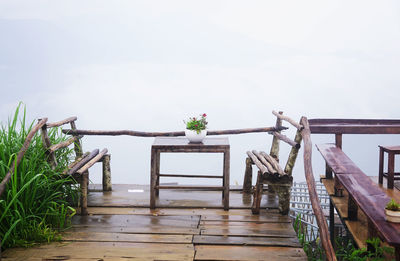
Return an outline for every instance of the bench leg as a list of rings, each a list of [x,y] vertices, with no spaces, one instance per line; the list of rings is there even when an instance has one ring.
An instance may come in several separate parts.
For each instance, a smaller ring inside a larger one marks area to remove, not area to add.
[[[290,194],[291,186],[289,185],[279,185],[278,184],[277,189],[279,204],[279,210],[280,214],[285,215],[286,215],[289,213],[290,205]]]
[[[103,156],[103,162],[102,160],[103,168],[103,182],[102,180],[103,187],[103,191],[112,191],[111,175],[110,164],[110,156],[111,155],[107,154]]]
[[[260,210],[260,205],[263,192],[263,185],[262,178],[262,174],[259,170],[258,172],[257,178],[257,182],[254,189],[254,194],[253,198],[252,211],[253,214],[259,214]]]
[[[89,178],[88,180],[89,173],[90,172],[86,171],[82,174],[81,183],[81,215],[88,215],[87,205],[88,195],[88,184]]]
[[[243,185],[243,193],[249,193],[251,192],[252,182],[252,162],[250,158],[246,158],[246,166],[244,178]]]

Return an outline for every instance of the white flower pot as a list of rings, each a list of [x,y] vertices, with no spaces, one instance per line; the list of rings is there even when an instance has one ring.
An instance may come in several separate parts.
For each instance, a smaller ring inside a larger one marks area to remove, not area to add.
[[[189,142],[194,143],[201,143],[206,136],[207,132],[207,130],[202,130],[198,133],[194,130],[190,130],[186,129],[185,131],[185,135]]]
[[[385,209],[386,219],[387,221],[395,223],[400,223],[400,211],[394,211]]]

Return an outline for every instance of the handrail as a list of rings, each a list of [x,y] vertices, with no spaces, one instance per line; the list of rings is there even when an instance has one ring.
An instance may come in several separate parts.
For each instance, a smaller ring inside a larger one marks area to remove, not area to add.
[[[309,123],[306,117],[301,117],[301,123],[304,128],[302,129],[301,134],[303,138],[304,146],[304,167],[307,184],[311,203],[312,203],[312,208],[316,218],[319,230],[322,246],[325,251],[327,260],[331,261],[332,259],[333,261],[337,260],[332,244],[330,240],[329,232],[327,223],[323,213],[315,186],[314,174],[313,174],[311,158],[312,158],[312,144],[310,135],[311,133]]]
[[[112,130],[108,131],[102,130],[82,130],[64,129],[61,131],[65,134],[76,135],[89,135],[112,136],[116,136],[123,135],[145,137],[170,136],[185,136],[185,131],[165,132],[149,132],[126,130],[116,130],[112,131]],[[264,132],[272,132],[284,130],[289,128],[281,126],[283,127],[268,127],[254,128],[240,129],[207,131],[207,135],[218,135],[239,134],[249,133]]]
[[[16,168],[17,168],[22,159],[30,144],[32,139],[36,133],[37,132],[46,124],[47,120],[47,118],[43,118],[36,124],[28,134],[26,138],[22,147],[18,153],[17,157],[17,161],[14,164],[9,170],[9,171],[3,179],[1,183],[0,184],[0,196],[1,196],[5,189],[6,185],[9,181]]]

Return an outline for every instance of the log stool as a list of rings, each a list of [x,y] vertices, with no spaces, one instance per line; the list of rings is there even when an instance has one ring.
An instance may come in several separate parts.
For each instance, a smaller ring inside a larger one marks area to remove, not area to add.
[[[396,177],[396,176],[400,176],[400,173],[394,171],[395,161],[395,155],[400,154],[400,146],[379,146],[380,150],[379,159],[379,184],[383,184],[383,177],[387,177],[387,188],[389,189],[393,189],[394,185],[394,180],[400,180],[400,177]],[[384,173],[384,152],[388,153],[388,171]]]

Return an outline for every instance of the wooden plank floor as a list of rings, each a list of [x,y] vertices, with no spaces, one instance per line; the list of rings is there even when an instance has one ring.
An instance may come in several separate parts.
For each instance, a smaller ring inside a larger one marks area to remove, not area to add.
[[[152,210],[145,206],[148,202],[146,195],[142,195],[135,199],[126,198],[136,195],[142,192],[126,192],[141,188],[125,186],[113,186],[114,191],[108,194],[105,199],[101,199],[102,192],[91,192],[89,212],[88,216],[74,216],[72,228],[65,232],[61,242],[46,244],[28,249],[19,248],[6,250],[3,254],[3,260],[307,260],[306,256],[298,241],[289,217],[278,214],[276,207],[276,200],[270,195],[266,194],[263,202],[264,208],[259,215],[252,215],[249,205],[240,192],[231,192],[231,204],[236,207],[226,211],[216,204],[221,202],[220,192],[194,193],[172,191],[168,193],[160,194],[162,202],[166,203],[170,196],[177,198],[169,206]],[[141,207],[125,206],[139,200]],[[190,199],[194,205],[202,203],[203,207],[190,208]],[[107,202],[107,207],[98,205],[102,200]],[[179,203],[183,203],[183,208],[179,207]],[[207,208],[207,204],[211,204],[211,208]],[[180,192],[183,199],[179,200]]]

